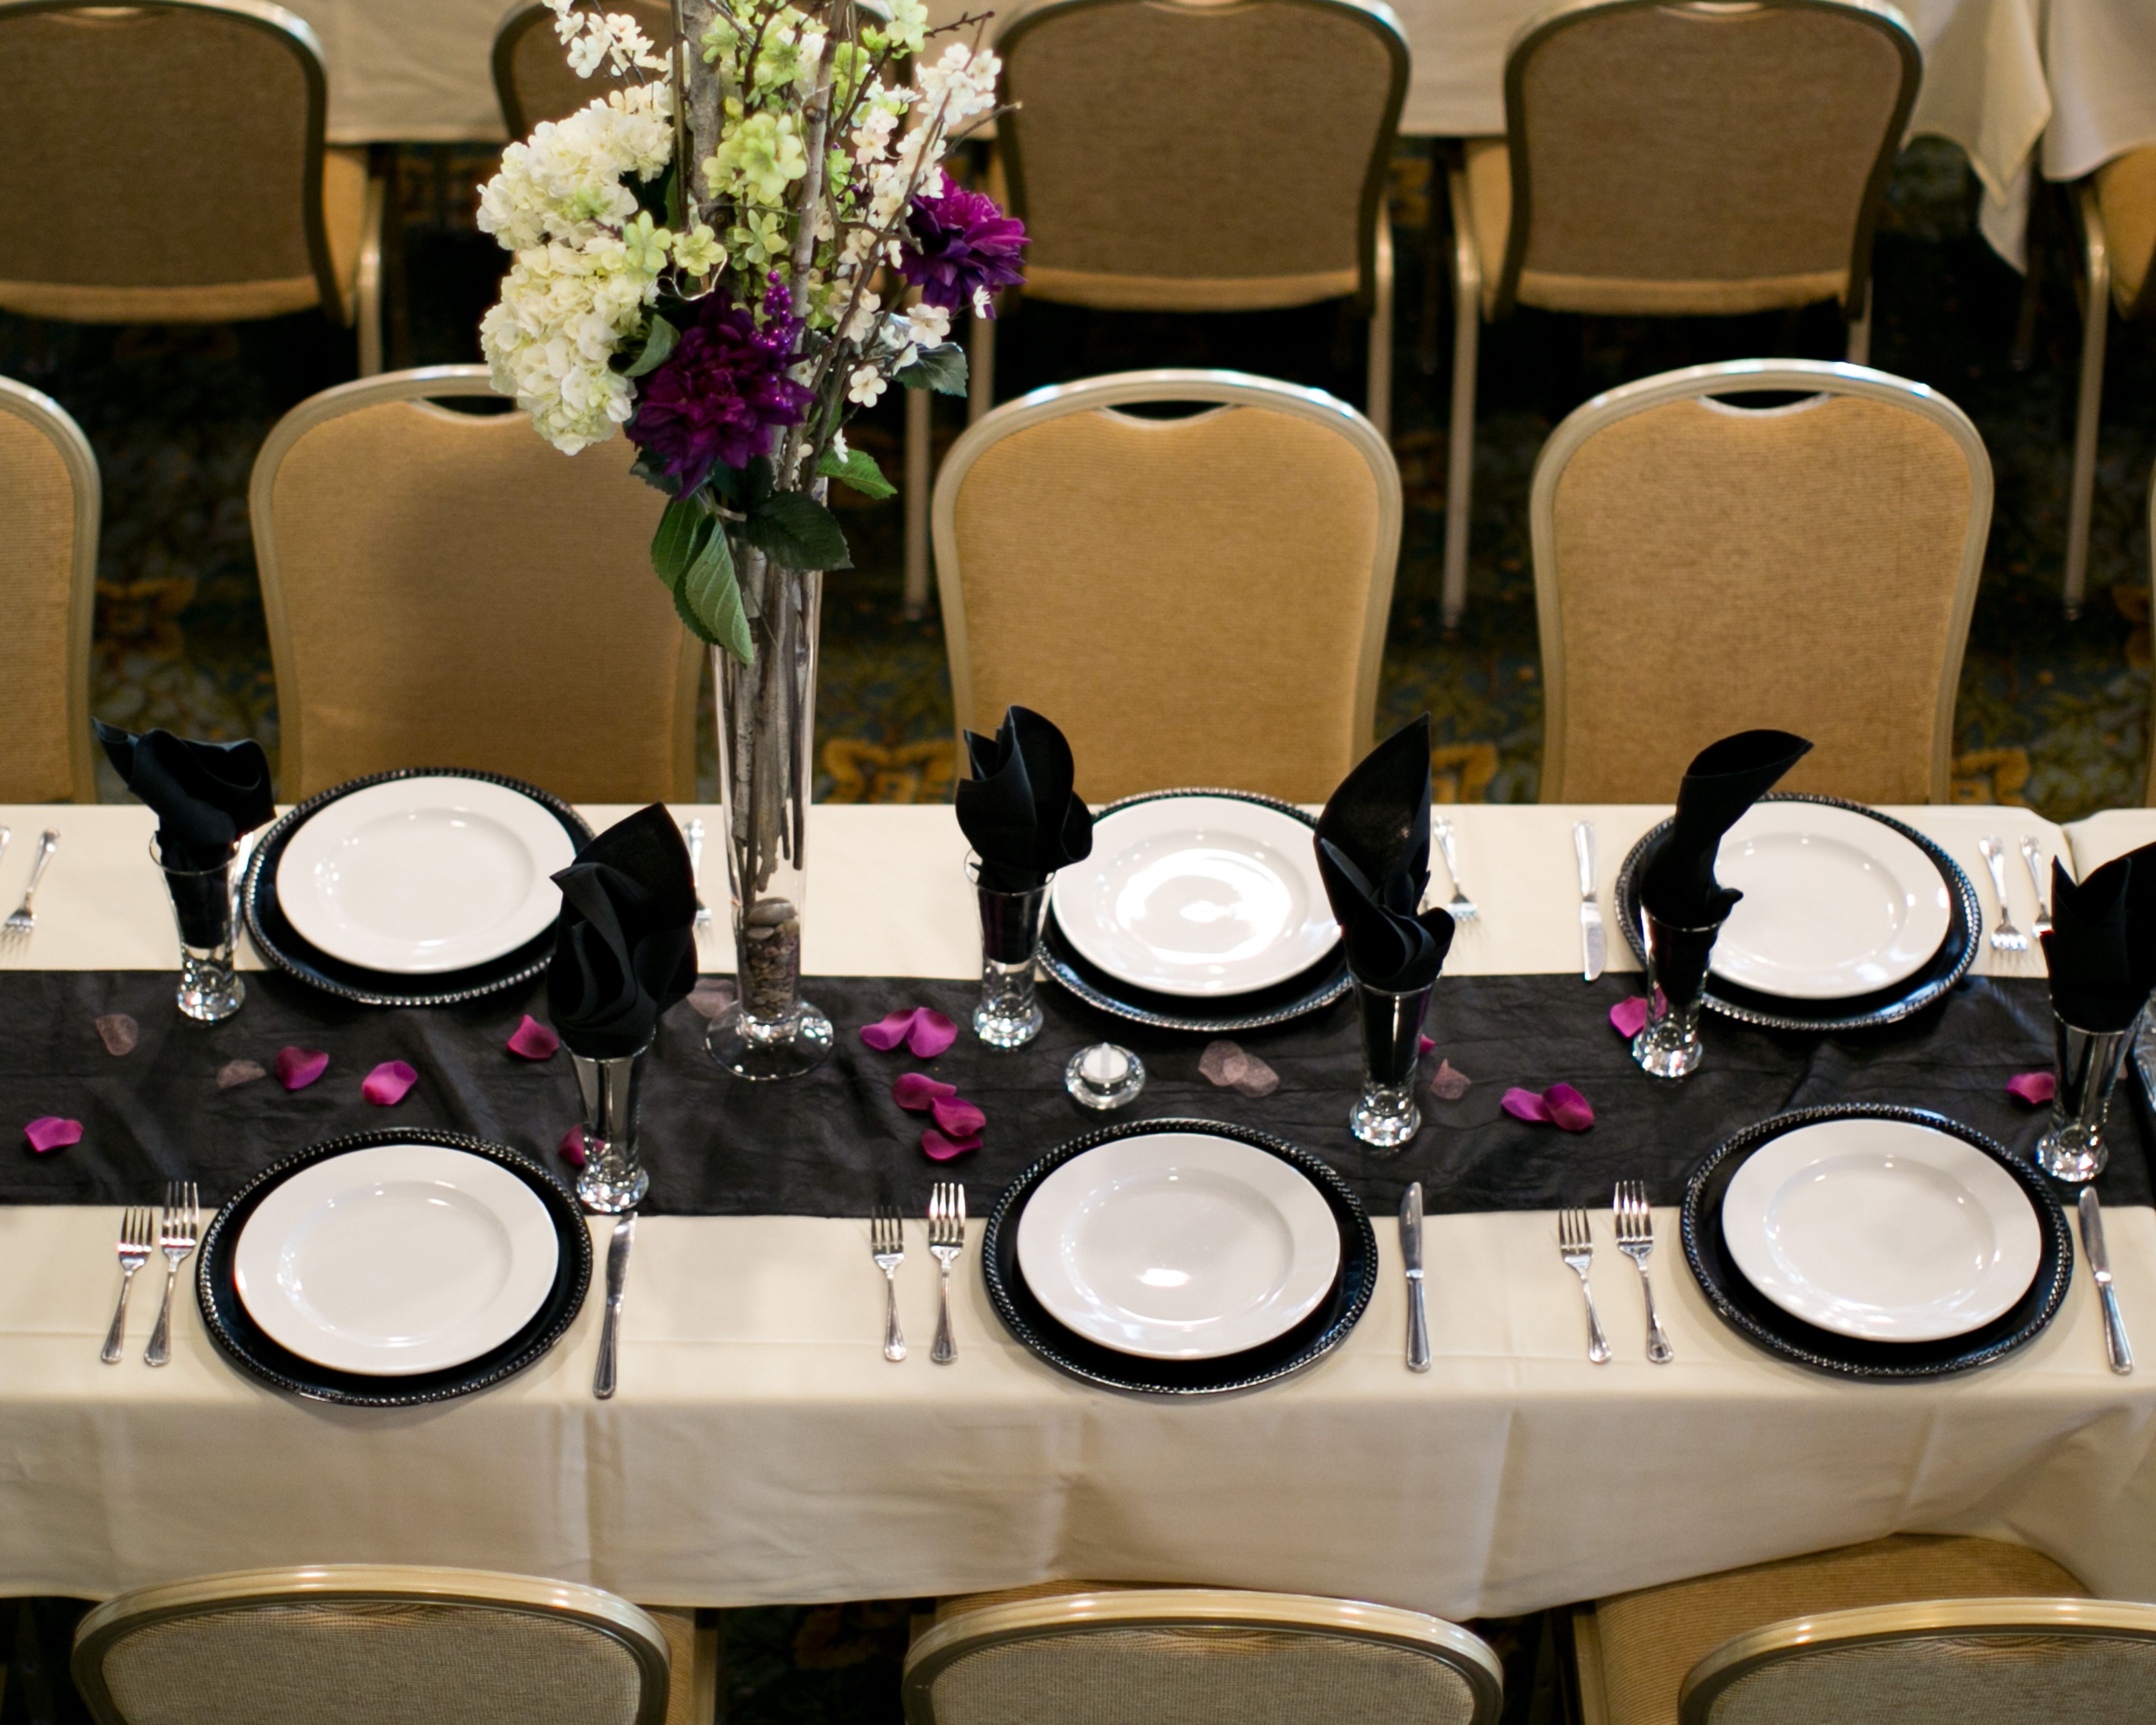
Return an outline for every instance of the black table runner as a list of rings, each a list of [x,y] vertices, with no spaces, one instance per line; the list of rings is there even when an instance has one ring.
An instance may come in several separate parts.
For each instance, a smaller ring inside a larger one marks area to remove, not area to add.
[[[1430,1014],[1425,1081],[1441,1057],[1474,1083],[1456,1101],[1420,1092],[1425,1128],[1402,1153],[1381,1157],[1353,1143],[1345,1124],[1360,1077],[1351,1002],[1278,1029],[1235,1039],[1279,1072],[1279,1090],[1260,1099],[1212,1086],[1198,1070],[1205,1038],[1147,1031],[1102,1017],[1044,983],[1047,1025],[1030,1047],[1009,1055],[983,1049],[967,1028],[978,988],[970,982],[823,978],[805,990],[839,1027],[838,1050],[821,1070],[792,1084],[750,1085],[722,1074],[702,1054],[703,1020],[685,1004],[666,1014],[646,1081],[641,1134],[653,1214],[862,1215],[879,1199],[918,1210],[932,1178],[964,1179],[973,1213],[984,1215],[1004,1186],[1045,1151],[1100,1124],[1147,1117],[1193,1116],[1246,1123],[1286,1137],[1331,1162],[1374,1211],[1389,1212],[1417,1178],[1432,1213],[1605,1204],[1615,1178],[1643,1178],[1655,1203],[1677,1203],[1691,1168],[1737,1129],[1788,1108],[1837,1102],[1891,1102],[1943,1112],[2025,1152],[2048,1115],[2010,1097],[2006,1080],[2052,1061],[2049,993],[2041,980],[1969,979],[1927,1015],[1892,1030],[1840,1039],[1751,1030],[1707,1015],[1703,1067],[1677,1086],[1651,1081],[1633,1066],[1606,1014],[1640,979],[1537,975],[1440,978]],[[223,1025],[201,1027],[177,1016],[168,973],[0,973],[0,1203],[154,1202],[167,1178],[198,1178],[205,1202],[221,1202],[251,1173],[305,1145],[350,1132],[399,1124],[454,1128],[520,1148],[568,1178],[557,1145],[579,1116],[567,1054],[534,1064],[504,1048],[524,1012],[544,1019],[544,984],[454,1008],[391,1010],[347,1005],[275,972],[249,974],[247,1005]],[[952,1084],[988,1116],[983,1148],[947,1163],[931,1163],[917,1147],[928,1118],[895,1105],[892,1081],[916,1070]],[[1062,1091],[1062,1069],[1073,1051],[1105,1036],[1140,1053],[1150,1077],[1137,1101],[1106,1117],[1081,1110]],[[2150,1204],[2150,1137],[2129,1071],[2110,1112],[2113,1158],[2099,1188],[2107,1204]],[[933,1006],[960,1023],[957,1044],[932,1062],[868,1050],[857,1031],[893,1009]],[[1507,1086],[1540,1090],[1561,1081],[1587,1095],[1598,1122],[1580,1134],[1512,1119],[1499,1105]],[[278,1050],[291,1045],[328,1052],[329,1070],[313,1086],[287,1093],[273,1074]],[[396,1107],[370,1106],[360,1084],[379,1061],[409,1063],[419,1081]],[[80,1120],[82,1141],[45,1155],[28,1147],[22,1125],[46,1114]],[[140,1043],[122,1056],[108,1054],[95,1021],[114,1013],[137,1020]],[[218,1070],[245,1059],[273,1075],[220,1091]]]

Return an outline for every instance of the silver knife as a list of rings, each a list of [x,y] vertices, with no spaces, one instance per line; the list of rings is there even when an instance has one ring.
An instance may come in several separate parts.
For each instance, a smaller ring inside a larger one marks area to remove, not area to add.
[[[2133,1361],[2114,1291],[2097,1197],[2092,1184],[2082,1187],[2077,1203],[2082,1239],[2092,1276],[2097,1287],[2102,1308],[2107,1357],[2112,1372],[2124,1376],[2133,1370]]]
[[[630,1251],[635,1233],[636,1213],[632,1210],[620,1216],[612,1233],[606,1261],[606,1307],[592,1392],[598,1399],[610,1399],[615,1392],[617,1378],[618,1340],[620,1314]]]
[[[1573,830],[1578,869],[1584,980],[1591,983],[1602,974],[1605,965],[1605,937],[1602,912],[1595,895],[1595,829],[1591,822],[1577,821]]]
[[[1406,1364],[1412,1372],[1427,1372],[1430,1367],[1430,1355],[1424,1301],[1423,1258],[1423,1189],[1419,1181],[1410,1183],[1403,1197],[1399,1215],[1399,1235],[1409,1294],[1409,1314]]]
[[[691,819],[684,829],[684,836],[690,862],[692,890],[695,898],[694,926],[700,929],[711,924],[712,914],[701,896],[701,858],[706,831],[703,821],[700,819]]]

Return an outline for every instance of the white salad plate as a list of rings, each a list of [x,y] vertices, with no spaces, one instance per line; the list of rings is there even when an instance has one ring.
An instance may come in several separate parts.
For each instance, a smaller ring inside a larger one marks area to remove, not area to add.
[[[1798,1318],[1838,1334],[1871,1341],[1915,1343],[1953,1337],[1979,1328],[2012,1308],[2028,1290],[2040,1266],[2042,1235],[2036,1213],[2018,1183],[1991,1158],[1957,1137],[1910,1122],[1848,1117],[1801,1127],[1769,1141],[1739,1168],[1723,1195],[1721,1223],[1726,1245],[1740,1272],[1768,1300]]]
[[[560,894],[550,876],[574,860],[575,840],[551,810],[519,791],[480,779],[441,775],[399,779],[359,790],[326,804],[293,833],[279,860],[275,885],[280,906],[296,932],[321,952],[353,964],[396,975],[427,975],[466,968],[509,954],[542,933],[559,916]]]
[[[267,1194],[243,1225],[233,1257],[237,1290],[248,1313],[272,1340],[301,1358],[335,1370],[377,1376],[409,1376],[464,1365],[511,1340],[536,1315],[550,1294],[558,1267],[560,1244],[545,1204],[525,1183],[492,1161],[442,1145],[387,1145],[354,1151],[308,1165]]]
[[[1106,814],[1096,821],[1090,858],[1058,872],[1050,893],[1057,924],[1080,956],[1119,981],[1161,993],[1188,997],[1227,997],[1286,982],[1324,958],[1341,937],[1317,868],[1312,829],[1288,813],[1256,803],[1222,796],[1176,795],[1131,803]]]
[[[1313,1312],[1335,1282],[1340,1263],[1339,1226],[1319,1189],[1290,1163],[1243,1141],[1188,1132],[1164,1132],[1115,1140],[1073,1158],[1043,1180],[1020,1216],[1015,1255],[1026,1284],[1050,1316],[1077,1334],[1123,1353],[1153,1359],[1208,1359],[1240,1353],[1278,1337]]]
[[[1798,999],[1834,999],[1870,993],[1908,979],[1932,959],[1948,935],[1952,890],[1939,869],[1919,846],[1882,822],[1856,810],[1806,802],[1755,803],[1722,839],[1715,868],[1718,880],[1743,894],[1715,942],[1710,968],[1716,978],[1768,994]]]

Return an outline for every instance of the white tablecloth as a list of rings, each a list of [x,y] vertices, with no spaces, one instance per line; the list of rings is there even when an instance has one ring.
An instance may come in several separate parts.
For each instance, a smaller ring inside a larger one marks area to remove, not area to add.
[[[251,1564],[367,1560],[475,1564],[593,1581],[650,1604],[731,1604],[927,1594],[1065,1577],[1200,1581],[1363,1596],[1457,1616],[1503,1613],[1907,1529],[1976,1532],[2036,1544],[2108,1594],[2156,1599],[2156,1372],[2119,1380],[2105,1369],[2096,1307],[2081,1278],[2052,1329],[2016,1358],[1966,1379],[1896,1387],[1833,1383],[1769,1361],[1721,1327],[1665,1245],[1659,1281],[1677,1362],[1650,1367],[1631,1269],[1604,1244],[1594,1273],[1617,1360],[1585,1363],[1577,1289],[1555,1257],[1549,1217],[1525,1214],[1434,1218],[1429,1235],[1434,1369],[1407,1373],[1394,1226],[1378,1219],[1384,1271],[1370,1312],[1341,1350],[1296,1380],[1229,1402],[1172,1407],[1091,1391],[1060,1378],[1002,1337],[971,1266],[960,1277],[957,1363],[880,1358],[880,1290],[860,1224],[814,1219],[649,1219],[639,1231],[618,1399],[591,1400],[596,1304],[547,1361],[490,1393],[432,1409],[393,1414],[312,1406],[272,1394],[229,1368],[184,1311],[167,1370],[96,1360],[114,1291],[110,1209],[0,1207],[0,1591],[100,1594],[150,1580]],[[811,969],[970,975],[975,951],[947,809],[818,808],[812,817]],[[49,823],[64,832],[29,958],[44,966],[162,968],[172,936],[141,849],[149,820],[135,809],[0,809],[19,836]],[[1576,956],[1568,809],[1457,809],[1462,870],[1486,913],[1455,947],[1455,973],[1569,970]],[[2109,1223],[2127,1322],[2156,1338],[2156,1211],[2119,1209]],[[1982,881],[1977,835],[2062,837],[2025,810],[1907,810]],[[917,1227],[901,1281],[905,1327],[924,1341],[933,1325],[933,1269]],[[1605,879],[1656,809],[1595,809]],[[2108,843],[2156,834],[2156,816],[2110,817]],[[724,1084],[713,1077],[712,1153],[726,1154]],[[0,871],[0,899],[20,891],[21,845]]]

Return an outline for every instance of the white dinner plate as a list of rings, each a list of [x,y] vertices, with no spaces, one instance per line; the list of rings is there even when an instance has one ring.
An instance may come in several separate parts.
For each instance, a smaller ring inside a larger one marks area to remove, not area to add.
[[[1242,1141],[1195,1132],[1167,1132],[1114,1140],[1073,1158],[1042,1180],[1020,1215],[1015,1253],[1027,1286],[1051,1316],[1073,1332],[1121,1353],[1155,1359],[1211,1359],[1255,1348],[1283,1334],[1313,1311],[1332,1287],[1340,1266],[1339,1227],[1319,1189],[1291,1164]]]
[[[1096,823],[1091,856],[1058,872],[1050,899],[1058,924],[1080,956],[1117,980],[1161,993],[1189,997],[1226,996],[1260,989],[1292,978],[1324,957],[1341,938],[1317,868],[1312,829],[1286,812],[1229,797],[1170,796],[1130,804],[1104,815]]]
[[[250,1317],[278,1344],[321,1366],[364,1375],[402,1376],[444,1369],[470,1362],[511,1339],[548,1298],[558,1266],[559,1242],[543,1202],[522,1180],[490,1160],[444,1146],[391,1145],[353,1151],[305,1167],[264,1197],[243,1226],[233,1255],[238,1293]]]
[[[1832,999],[1870,993],[1909,978],[1937,953],[1950,930],[1950,888],[1938,868],[1920,847],[1886,824],[1856,811],[1818,803],[1755,803],[1722,838],[1715,868],[1718,880],[1743,894],[1715,942],[1711,967],[1714,976],[1763,993],[1800,999]]]
[[[549,876],[574,860],[576,841],[547,806],[512,788],[473,778],[430,776],[389,781],[328,803],[294,832],[279,860],[275,884],[279,905],[297,932],[321,951],[353,964],[395,974],[424,975],[465,968],[508,954],[542,934],[558,916],[561,895]]]
[[[1839,1334],[1880,1342],[1922,1342],[1952,1337],[1978,1329],[2010,1309],[2028,1290],[2039,1267],[2042,1235],[2035,1210],[2018,1183],[1991,1158],[1958,1137],[1909,1122],[1850,1117],[1801,1127],[1770,1141],[1746,1161],[1726,1189],[1720,1219],[1725,1241],[1739,1271],[1766,1298],[1800,1319]]]

